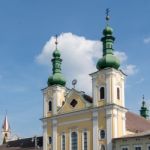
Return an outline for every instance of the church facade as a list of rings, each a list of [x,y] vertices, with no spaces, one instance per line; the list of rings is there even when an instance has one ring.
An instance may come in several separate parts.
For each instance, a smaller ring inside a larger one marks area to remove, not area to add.
[[[143,139],[143,142],[148,150],[150,150],[150,141],[148,137],[150,138],[150,133],[145,134],[145,130],[146,131],[150,130],[150,122],[144,118],[129,112],[125,106],[125,82],[126,76],[123,71],[119,69],[120,65],[120,61],[114,54],[113,44],[115,40],[113,33],[113,29],[107,24],[103,32],[103,36],[101,40],[103,44],[103,56],[98,61],[96,65],[97,71],[90,74],[92,82],[92,97],[88,95],[82,91],[78,91],[75,89],[68,89],[66,86],[66,81],[61,71],[61,65],[62,61],[60,52],[57,47],[57,39],[56,42],[56,48],[53,53],[52,63],[53,67],[53,74],[48,78],[47,87],[43,89],[43,118],[41,119],[43,124],[43,150],[114,150],[127,150],[131,149],[140,150],[147,150],[139,147],[140,143],[134,140],[140,138],[147,138],[146,143]],[[137,127],[129,121],[137,120],[141,123],[141,127]],[[106,20],[109,21],[109,16],[106,16]]]

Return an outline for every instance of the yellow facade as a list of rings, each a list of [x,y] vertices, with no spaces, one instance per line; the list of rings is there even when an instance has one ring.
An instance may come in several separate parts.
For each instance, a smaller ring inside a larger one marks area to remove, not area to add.
[[[92,86],[94,87],[93,92],[93,100],[89,101],[86,97],[88,96],[83,92],[81,92],[74,89],[68,90],[63,87],[59,86],[55,86],[49,87],[43,90],[44,96],[44,116],[43,120],[44,128],[44,150],[62,150],[62,137],[65,136],[65,150],[72,150],[71,141],[72,143],[71,135],[72,131],[77,133],[77,150],[84,150],[84,135],[85,131],[87,134],[87,150],[98,150],[102,147],[111,150],[112,144],[111,142],[113,137],[119,137],[125,135],[125,119],[122,118],[125,116],[126,109],[124,107],[124,88],[124,74],[120,71],[110,68],[104,70],[91,74],[92,80]],[[104,98],[101,98],[100,94],[100,89],[102,86],[104,89]],[[49,101],[53,102],[52,103],[52,108],[50,111],[48,108]],[[119,86],[119,99],[117,99],[117,89]],[[48,140],[51,139],[51,141]]]

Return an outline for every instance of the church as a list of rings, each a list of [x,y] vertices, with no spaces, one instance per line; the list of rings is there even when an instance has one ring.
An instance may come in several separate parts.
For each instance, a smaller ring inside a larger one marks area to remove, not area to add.
[[[150,121],[147,119],[148,115],[148,109],[146,108],[144,98],[142,103],[141,112],[141,116],[131,112],[125,107],[125,85],[126,75],[120,68],[120,62],[118,58],[114,55],[114,51],[113,46],[115,39],[113,35],[113,30],[109,24],[109,16],[107,13],[106,20],[107,24],[103,31],[103,35],[101,39],[103,46],[103,56],[99,59],[95,65],[98,71],[90,73],[91,78],[92,90],[92,96],[87,95],[85,92],[76,90],[75,88],[70,89],[66,87],[66,81],[61,71],[61,67],[62,61],[61,54],[57,46],[57,36],[56,39],[56,48],[53,53],[52,64],[52,69],[53,73],[48,79],[47,84],[48,86],[42,90],[43,94],[43,118],[41,119],[43,124],[43,150],[150,150]]]
[[[61,70],[63,61],[58,46],[57,35],[55,43],[56,47],[53,53],[52,64],[52,75],[48,79],[46,88],[42,89],[43,97],[43,117],[41,118],[43,131],[43,136],[37,137],[36,136],[28,138],[21,139],[18,137],[12,135],[10,126],[6,114],[2,127],[2,135],[3,143],[0,147],[0,150],[32,150],[36,149],[45,150],[150,150],[150,123],[148,111],[144,97],[140,111],[140,115],[134,113],[128,110],[125,106],[125,81],[127,76],[120,68],[120,61],[114,54],[114,50],[113,45],[115,41],[115,37],[113,35],[113,30],[109,24],[109,16],[107,11],[106,20],[106,26],[103,31],[103,35],[101,39],[103,46],[103,53],[102,58],[99,59],[95,65],[98,71],[90,73],[92,89],[92,96],[90,96],[86,93],[82,91],[79,91],[75,88],[76,80],[73,80],[74,88],[71,89],[66,86],[67,82]]]

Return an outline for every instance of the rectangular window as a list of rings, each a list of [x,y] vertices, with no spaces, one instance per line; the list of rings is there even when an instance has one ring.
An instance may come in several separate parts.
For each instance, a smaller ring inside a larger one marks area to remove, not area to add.
[[[52,137],[49,137],[49,144],[52,144]]]
[[[83,134],[83,139],[82,137],[83,141],[82,140],[83,143],[83,150],[88,150],[88,136],[87,131],[84,131]]]
[[[128,146],[123,146],[122,145],[121,150],[129,150]]]
[[[61,150],[65,150],[65,135],[63,133],[62,137],[61,141],[62,139],[61,146]]]
[[[135,150],[142,150],[141,146],[135,146]]]
[[[72,132],[71,135],[71,150],[78,150],[78,139],[77,132]]]

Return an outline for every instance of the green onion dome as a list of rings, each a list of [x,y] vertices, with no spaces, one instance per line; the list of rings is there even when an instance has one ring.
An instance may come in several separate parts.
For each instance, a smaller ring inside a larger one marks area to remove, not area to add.
[[[61,55],[59,50],[57,48],[53,53],[53,57],[60,57]]]
[[[113,29],[109,26],[107,25],[105,29],[103,30],[103,34],[104,36],[108,36],[113,34]]]
[[[47,81],[48,86],[57,85],[65,86],[66,85],[66,81],[62,73],[61,72],[61,67],[62,59],[59,57],[61,56],[60,52],[56,47],[56,49],[53,53],[53,59],[51,60],[52,62],[53,70],[52,68],[53,72],[53,75],[48,78],[48,83]]]
[[[109,26],[107,25],[103,31],[104,38],[103,36],[101,39],[101,40],[103,44],[103,57],[99,59],[96,66],[98,70],[99,70],[110,67],[113,68],[118,69],[120,66],[120,62],[118,58],[114,55],[113,44],[115,40],[116,39],[112,36],[113,32],[113,29]]]

